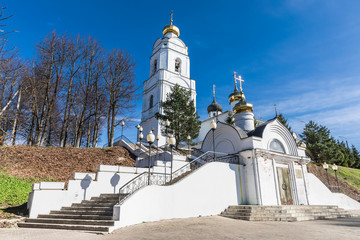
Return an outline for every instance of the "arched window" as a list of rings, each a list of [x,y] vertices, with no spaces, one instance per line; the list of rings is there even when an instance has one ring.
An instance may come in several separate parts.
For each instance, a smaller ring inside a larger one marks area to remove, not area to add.
[[[153,74],[155,74],[157,70],[157,59],[155,59],[153,65]]]
[[[270,144],[270,150],[276,151],[277,152],[286,153],[285,150],[285,149],[283,145],[279,140],[275,139],[273,139]]]
[[[178,57],[175,61],[175,72],[176,72],[180,73],[181,71],[181,61]]]
[[[149,108],[152,108],[153,106],[153,95],[150,96],[150,101]]]

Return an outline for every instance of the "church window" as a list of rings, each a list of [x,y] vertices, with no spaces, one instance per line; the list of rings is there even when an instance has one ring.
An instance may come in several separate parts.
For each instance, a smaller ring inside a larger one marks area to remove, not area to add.
[[[181,63],[180,59],[176,59],[175,62],[175,72],[181,73],[180,72]]]
[[[153,65],[153,73],[155,74],[157,70],[157,59],[155,59]]]
[[[275,139],[273,139],[270,144],[270,150],[276,151],[278,152],[285,153],[285,149],[283,145],[279,140]]]
[[[152,108],[153,106],[153,95],[150,96],[150,101],[149,108]]]

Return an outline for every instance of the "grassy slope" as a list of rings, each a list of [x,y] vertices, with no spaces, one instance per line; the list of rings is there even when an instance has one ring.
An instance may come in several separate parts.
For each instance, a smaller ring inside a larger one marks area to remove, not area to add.
[[[360,191],[360,169],[356,169],[352,168],[338,166],[338,178],[343,180],[347,182],[351,185],[355,187]],[[335,174],[330,165],[329,169],[329,173]]]
[[[31,190],[32,183],[36,181],[33,179],[20,179],[16,177],[10,176],[8,174],[4,173],[0,173],[0,204],[3,203],[7,203],[7,205],[20,205],[26,202],[27,202],[28,195]]]
[[[12,176],[4,172],[0,172],[0,219],[7,219],[18,218],[20,213],[24,214],[26,211],[25,205],[28,199],[29,192],[31,192],[32,184],[36,182],[41,181],[40,179],[32,178],[20,178]]]

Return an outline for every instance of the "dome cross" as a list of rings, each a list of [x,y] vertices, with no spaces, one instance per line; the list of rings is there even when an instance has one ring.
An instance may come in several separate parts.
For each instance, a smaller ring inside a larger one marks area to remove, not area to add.
[[[173,25],[173,11],[172,9],[170,16],[170,25]]]
[[[241,93],[243,91],[242,86],[242,82],[244,82],[244,81],[239,74],[239,77],[237,77],[237,73],[235,71],[233,75],[234,77],[234,82],[236,87],[237,80],[238,82],[239,80],[240,88]]]

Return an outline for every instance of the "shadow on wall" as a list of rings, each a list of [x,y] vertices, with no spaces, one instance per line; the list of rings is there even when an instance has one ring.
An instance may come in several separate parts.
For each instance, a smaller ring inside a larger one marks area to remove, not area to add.
[[[116,173],[115,173],[110,180],[111,186],[113,186],[114,190],[114,194],[116,194],[116,187],[118,184],[120,179],[120,175]]]
[[[243,185],[244,187],[241,177],[242,168],[241,165],[235,164],[229,164],[229,168],[234,171],[235,179],[236,183],[237,197],[237,201],[239,205],[244,204],[245,204],[245,198],[243,192]]]
[[[90,185],[92,181],[92,177],[88,174],[81,180],[81,187],[84,191],[84,200],[86,200],[86,191],[87,189]]]

